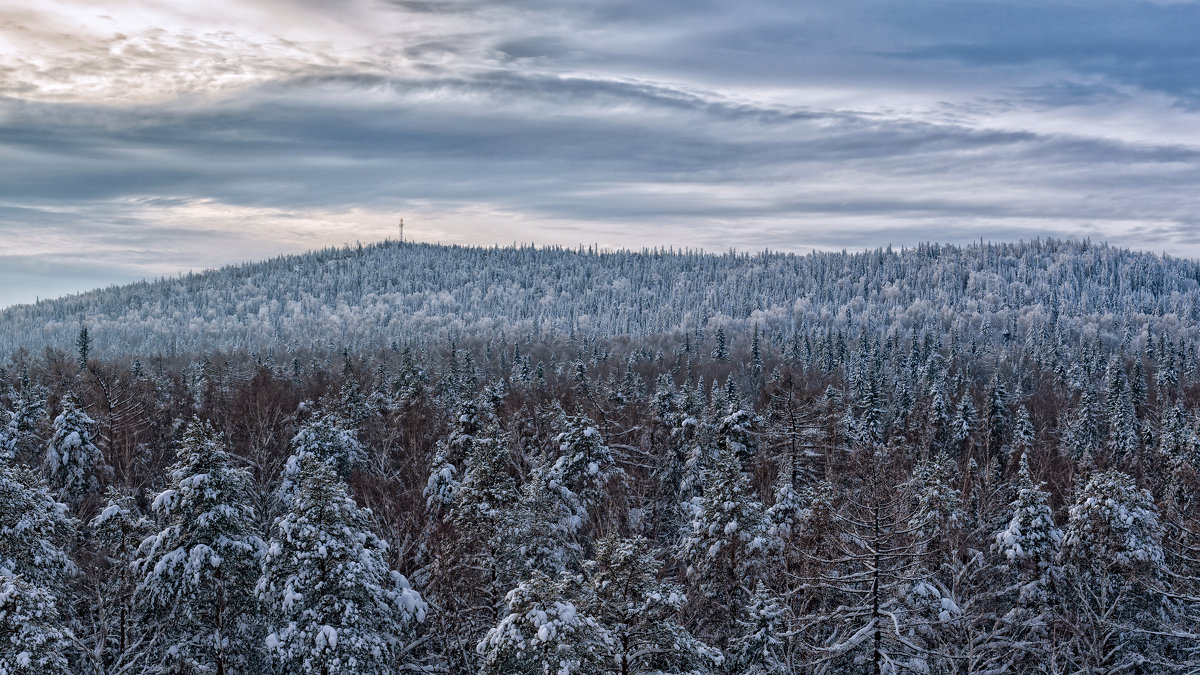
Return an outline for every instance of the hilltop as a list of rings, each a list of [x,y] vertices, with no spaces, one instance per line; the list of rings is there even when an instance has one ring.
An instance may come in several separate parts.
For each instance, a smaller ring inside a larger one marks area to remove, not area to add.
[[[1088,324],[1105,331],[1141,331],[1144,326],[1186,323],[1191,335],[1200,316],[1200,263],[1088,243],[1041,241],[956,247],[929,243],[909,249],[884,248],[858,253],[710,253],[655,250],[603,252],[590,249],[448,246],[391,242],[331,249],[105,289],[0,311],[0,353],[51,346],[71,349],[82,324],[90,329],[95,354],[192,354],[212,350],[263,352],[280,350],[383,347],[399,343],[416,345],[464,339],[645,336],[756,325],[782,338],[801,327],[880,331],[926,329],[972,331],[987,326],[983,339],[1013,333],[1054,316],[1076,329]]]

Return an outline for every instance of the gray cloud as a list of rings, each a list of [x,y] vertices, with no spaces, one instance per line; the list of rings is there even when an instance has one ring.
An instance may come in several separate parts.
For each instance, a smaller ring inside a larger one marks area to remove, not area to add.
[[[1195,224],[1200,137],[1194,118],[1197,5],[993,2],[825,3],[606,2],[584,7],[548,0],[493,3],[476,0],[362,1],[333,14],[328,4],[310,3],[279,28],[227,26],[214,13],[211,26],[167,25],[136,31],[79,33],[40,62],[32,53],[0,54],[0,253],[9,263],[0,304],[45,293],[51,259],[76,261],[81,272],[54,283],[104,283],[390,233],[395,216],[406,214],[415,235],[444,241],[578,243],[794,249],[1057,236],[1092,236],[1143,248],[1200,254]],[[40,22],[50,36],[52,23],[34,12],[0,21],[0,31]],[[309,28],[314,16],[329,18],[328,37]]]

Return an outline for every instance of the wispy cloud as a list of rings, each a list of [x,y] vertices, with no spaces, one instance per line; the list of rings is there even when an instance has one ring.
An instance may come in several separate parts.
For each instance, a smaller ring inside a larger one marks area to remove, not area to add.
[[[1200,164],[1200,126],[1196,122],[1199,4],[949,1],[809,3],[608,2],[585,6],[557,1],[405,0],[330,3],[271,0],[97,4],[77,1],[0,10],[0,252],[10,263],[0,304],[47,294],[46,260],[70,260],[87,271],[79,284],[114,281],[389,235],[402,214],[411,236],[444,241],[775,248],[855,247],[937,240],[1009,239],[1042,235],[1092,237],[1143,248],[1200,256],[1194,220]]]

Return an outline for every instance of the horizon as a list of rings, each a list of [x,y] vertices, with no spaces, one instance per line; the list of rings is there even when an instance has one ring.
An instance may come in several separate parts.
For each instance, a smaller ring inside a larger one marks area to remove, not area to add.
[[[1151,251],[1114,245],[1107,241],[1093,241],[1089,239],[1035,237],[1028,240],[978,240],[961,243],[937,241],[924,241],[903,245],[889,243],[859,248],[793,250],[764,248],[760,249],[740,249],[734,247],[721,251],[693,248],[665,246],[632,247],[601,247],[596,244],[580,243],[573,245],[520,242],[481,244],[403,240],[386,238],[379,241],[332,244],[297,252],[287,252],[249,260],[243,260],[205,268],[180,270],[174,273],[116,282],[49,297],[36,296],[33,301],[0,304],[0,313],[23,306],[35,306],[45,302],[53,302],[74,297],[86,296],[90,293],[140,284],[168,283],[179,278],[218,272],[236,267],[260,265],[292,258],[391,245],[417,245],[449,248],[482,249],[519,249],[556,250],[594,255],[622,253],[640,254],[699,255],[716,257],[767,254],[803,257],[814,255],[843,253],[851,255],[860,255],[883,250],[899,253],[911,251],[921,246],[945,246],[963,249],[979,248],[985,246],[1016,246],[1041,243],[1060,243],[1112,248],[1170,259],[1200,262],[1200,257],[1174,255],[1165,251]]]

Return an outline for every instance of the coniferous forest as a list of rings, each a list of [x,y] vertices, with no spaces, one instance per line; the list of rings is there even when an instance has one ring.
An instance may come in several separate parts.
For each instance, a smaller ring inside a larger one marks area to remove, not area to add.
[[[1011,245],[942,246],[807,255],[452,247],[392,243],[331,250],[99,291],[0,311],[0,673],[483,673],[578,674],[989,673],[1188,673],[1200,665],[1200,263],[1088,243],[1041,240]]]

